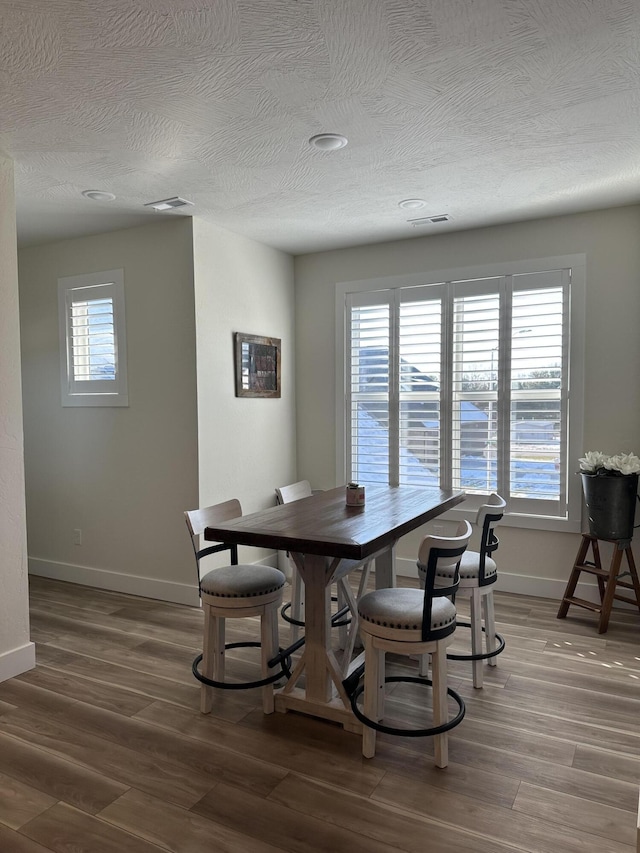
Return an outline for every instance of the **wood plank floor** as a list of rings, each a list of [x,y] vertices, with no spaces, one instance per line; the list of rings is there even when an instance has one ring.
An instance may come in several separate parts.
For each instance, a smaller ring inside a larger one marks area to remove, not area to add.
[[[450,681],[467,702],[467,718],[450,736],[450,765],[443,771],[434,767],[431,740],[379,736],[375,759],[362,759],[360,738],[334,725],[293,713],[263,716],[258,691],[219,692],[210,717],[199,714],[199,688],[191,674],[191,662],[201,645],[202,615],[200,610],[33,577],[30,591],[32,636],[37,645],[37,669],[0,685],[0,852],[7,853],[147,853],[152,851],[250,853],[326,851],[440,853],[634,853],[640,764],[640,615],[630,610],[616,610],[605,635],[597,635],[595,615],[572,607],[566,620],[556,620],[558,602],[496,592],[496,616],[508,644],[495,669],[485,667],[485,687],[472,688],[470,663],[451,662]],[[428,721],[422,686],[398,685],[389,693],[389,717],[419,725]],[[255,650],[233,650],[230,669],[242,679],[256,676]],[[228,623],[231,640],[258,634],[254,619]],[[399,672],[408,669],[397,660],[391,666]]]

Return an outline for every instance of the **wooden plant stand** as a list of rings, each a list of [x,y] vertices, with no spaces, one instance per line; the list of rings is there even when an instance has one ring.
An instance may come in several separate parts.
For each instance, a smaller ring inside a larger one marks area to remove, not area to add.
[[[557,615],[558,619],[566,617],[570,605],[576,605],[600,614],[598,633],[606,632],[614,600],[619,600],[636,606],[640,609],[640,585],[632,551],[630,540],[601,540],[589,534],[582,534],[582,539],[570,577]],[[574,596],[581,572],[586,572],[596,576],[600,599],[599,604]],[[609,568],[603,570],[600,555],[598,541],[611,541],[615,546]],[[617,594],[617,587],[633,590],[634,598]],[[623,554],[627,557],[628,571],[620,574]],[[593,560],[587,560],[590,547],[592,552]],[[632,582],[620,580],[628,574]]]

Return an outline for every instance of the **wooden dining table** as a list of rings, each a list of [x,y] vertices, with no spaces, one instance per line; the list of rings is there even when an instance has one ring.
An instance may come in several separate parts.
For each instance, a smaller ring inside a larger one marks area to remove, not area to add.
[[[365,506],[346,506],[345,486],[314,494],[309,497],[240,517],[205,529],[205,540],[290,551],[305,583],[305,644],[288,683],[276,694],[276,711],[294,710],[341,723],[347,730],[360,731],[360,725],[353,715],[344,685],[345,672],[331,647],[331,583],[352,566],[374,559],[376,589],[395,586],[395,545],[401,537],[460,503],[466,497],[462,491],[407,486],[367,485]]]

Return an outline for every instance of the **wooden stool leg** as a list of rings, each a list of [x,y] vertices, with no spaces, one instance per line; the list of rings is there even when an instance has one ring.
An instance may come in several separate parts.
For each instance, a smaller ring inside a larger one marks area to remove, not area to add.
[[[213,677],[213,661],[212,652],[214,644],[213,633],[214,627],[210,607],[203,602],[204,623],[203,638],[203,658],[201,666],[201,671],[202,675],[210,679]],[[210,713],[212,705],[212,688],[202,682],[200,693],[201,693],[200,706],[201,713],[206,714]]]
[[[495,620],[493,590],[482,596],[482,601],[484,614],[485,640],[486,649],[487,653],[493,652],[497,646]],[[488,658],[487,663],[491,666],[497,666],[497,658],[495,656]]]
[[[602,604],[598,629],[598,633],[602,633],[606,632],[613,602],[616,591],[616,582],[624,551],[616,547],[612,559],[608,577],[606,581],[606,587],[604,599]]]
[[[262,678],[266,678],[274,672],[269,667],[268,662],[278,651],[277,628],[277,620],[278,606],[267,605],[261,616],[261,666]],[[262,686],[263,710],[266,715],[274,712],[274,701],[273,684]]]
[[[225,673],[225,622],[224,618],[212,615],[210,606],[203,602],[204,620],[203,658],[201,672],[206,677],[218,681],[223,681]],[[213,689],[210,685],[201,684],[201,713],[206,714],[210,713],[212,707]]]
[[[382,678],[384,686],[384,665],[385,653],[374,646],[374,641],[370,634],[365,634],[364,638],[365,654],[364,699],[364,715],[370,719],[379,721],[383,717],[384,691],[380,697],[380,679]],[[375,755],[376,730],[364,725],[363,730],[362,753],[364,757],[371,758]]]
[[[446,648],[443,642],[438,642],[432,656],[433,726],[443,725],[448,720],[447,697],[447,667]],[[434,736],[434,745],[435,763],[437,767],[444,768],[448,763],[448,732]]]
[[[482,654],[482,612],[480,588],[473,588],[471,592],[470,605],[471,638],[472,654]],[[482,688],[483,684],[483,660],[472,660],[473,682],[474,688]]]
[[[419,656],[419,676],[427,678],[429,674],[429,660],[430,656],[428,652],[424,654]]]
[[[419,656],[418,658],[419,676],[427,678],[429,674],[429,666],[430,656],[429,652]],[[424,590],[425,583],[425,579],[423,575],[419,574],[419,581],[420,589]]]

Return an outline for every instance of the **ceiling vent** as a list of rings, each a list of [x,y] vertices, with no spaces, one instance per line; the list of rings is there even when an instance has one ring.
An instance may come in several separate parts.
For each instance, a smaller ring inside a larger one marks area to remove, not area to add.
[[[410,224],[416,227],[419,226],[431,224],[436,224],[450,221],[451,217],[447,214],[442,214],[429,217],[424,217],[413,219],[407,220]]]
[[[144,204],[144,206],[153,208],[158,211],[164,211],[185,206],[193,206],[194,203],[179,197],[174,197],[167,199]]]

